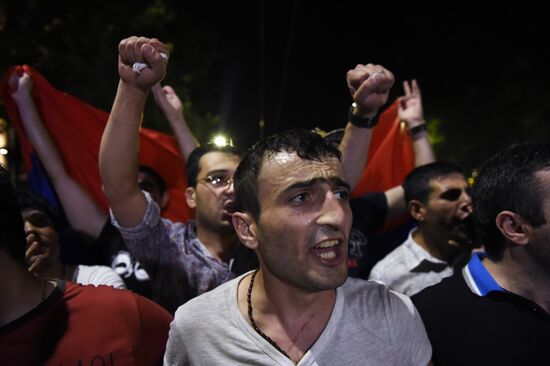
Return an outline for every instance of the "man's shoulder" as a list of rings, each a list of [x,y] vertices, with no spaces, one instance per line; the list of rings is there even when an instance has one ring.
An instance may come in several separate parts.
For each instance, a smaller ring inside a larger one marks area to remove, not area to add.
[[[405,260],[411,252],[410,247],[404,242],[397,247],[377,263],[373,268],[371,272],[371,276],[375,279],[391,278],[398,277],[402,273],[403,267]]]
[[[69,312],[76,311],[81,315],[86,314],[86,317],[112,322],[116,320],[119,324],[124,321],[133,323],[147,321],[150,317],[170,321],[171,315],[159,305],[144,297],[124,289],[116,289],[111,286],[99,285],[101,286],[88,285],[84,285],[67,282],[63,296],[63,298]]]
[[[183,322],[198,321],[200,322],[225,308],[227,304],[231,301],[232,295],[236,290],[235,288],[240,280],[242,276],[226,282],[213,289],[202,294],[186,302],[178,308],[175,314],[175,318],[176,322]]]
[[[400,304],[409,309],[412,309],[412,303],[408,297],[400,293],[394,291],[382,284],[374,281],[370,281],[354,278],[348,278],[346,282],[342,287],[346,300],[346,308],[356,309],[366,313],[365,309],[368,309],[368,316],[372,316],[373,312],[379,312],[386,313],[391,307],[395,308],[396,304]]]
[[[420,312],[427,308],[439,308],[442,306],[450,307],[457,303],[456,299],[460,299],[463,300],[470,291],[465,281],[461,270],[456,270],[453,275],[432,286],[426,288],[411,297],[411,299]]]
[[[100,304],[110,305],[119,304],[126,302],[135,302],[136,294],[131,291],[123,289],[118,289],[108,285],[99,285],[83,284],[70,282],[66,282],[66,285],[64,295],[66,301],[74,301],[85,302],[97,306]]]
[[[348,279],[343,288],[346,295],[342,318],[338,320],[340,324],[345,324],[348,328],[344,333],[355,332],[375,337],[380,344],[397,343],[403,342],[402,346],[409,345],[417,341],[423,346],[430,347],[419,315],[409,297],[403,294],[394,291],[379,283],[357,279]],[[410,338],[414,333],[415,340]]]

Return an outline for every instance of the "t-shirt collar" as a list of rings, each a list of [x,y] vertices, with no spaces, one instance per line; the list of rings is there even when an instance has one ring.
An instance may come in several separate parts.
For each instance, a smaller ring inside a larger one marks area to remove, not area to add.
[[[491,292],[497,291],[506,292],[494,279],[482,263],[482,260],[486,257],[485,253],[480,252],[473,254],[468,264],[463,269],[463,275],[467,284],[472,291],[479,296],[485,296]]]

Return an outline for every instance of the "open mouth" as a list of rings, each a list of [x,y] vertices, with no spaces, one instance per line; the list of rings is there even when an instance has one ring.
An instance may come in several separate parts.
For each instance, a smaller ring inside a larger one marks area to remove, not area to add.
[[[341,255],[340,252],[340,248],[341,240],[327,240],[314,247],[310,249],[310,253],[320,258],[326,262],[331,262],[338,261]]]
[[[236,205],[234,201],[227,201],[223,206],[223,210],[230,214],[234,213],[236,210]]]

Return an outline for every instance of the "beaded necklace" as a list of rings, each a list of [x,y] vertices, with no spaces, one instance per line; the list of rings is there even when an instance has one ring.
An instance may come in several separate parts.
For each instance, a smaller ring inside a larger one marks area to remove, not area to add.
[[[254,320],[252,315],[253,311],[252,307],[251,298],[254,280],[258,270],[256,270],[252,275],[248,289],[247,296],[248,313],[248,317],[254,330],[275,348],[285,356],[290,359],[291,359],[289,355],[279,347],[277,343],[259,329]]]

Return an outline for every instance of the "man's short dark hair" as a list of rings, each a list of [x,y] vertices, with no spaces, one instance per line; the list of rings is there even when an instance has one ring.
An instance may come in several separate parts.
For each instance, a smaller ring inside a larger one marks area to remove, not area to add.
[[[24,226],[20,210],[13,187],[10,180],[9,174],[4,167],[0,164],[0,250],[4,250],[10,257],[20,264],[26,266],[25,261],[26,235],[25,237]]]
[[[166,185],[165,180],[161,177],[159,173],[149,166],[145,165],[140,165],[139,168],[139,172],[141,172],[149,176],[154,180],[157,185],[158,186],[160,195],[164,194],[166,190]]]
[[[542,206],[545,199],[543,185],[535,178],[535,173],[539,171],[550,170],[550,144],[529,144],[513,146],[490,158],[481,168],[472,190],[473,212],[473,217],[481,243],[484,245],[487,255],[494,260],[499,260],[507,246],[503,236],[496,226],[495,221],[498,214],[506,210],[518,214],[534,227],[542,225],[546,222]]]
[[[21,212],[24,210],[30,209],[39,211],[45,215],[46,215],[53,225],[54,229],[59,233],[61,228],[60,225],[59,217],[54,209],[47,200],[39,196],[28,191],[21,190],[17,190],[16,194],[19,207]]]
[[[200,161],[201,157],[208,153],[213,152],[219,152],[227,154],[234,155],[240,158],[241,154],[240,152],[236,147],[229,145],[221,146],[211,143],[207,143],[209,144],[202,145],[193,150],[189,156],[187,160],[186,169],[187,178],[189,187],[196,187],[197,183],[198,176],[200,169]]]
[[[437,161],[435,162],[420,166],[414,169],[405,177],[403,185],[406,203],[409,204],[411,200],[416,200],[424,204],[426,204],[431,191],[430,181],[455,173],[464,175],[462,168],[454,163],[443,161]]]
[[[332,157],[340,159],[341,155],[340,151],[316,133],[300,129],[296,129],[283,132],[279,134],[268,137],[258,142],[248,150],[239,165],[235,174],[235,193],[238,211],[251,213],[257,219],[260,215],[261,209],[258,199],[258,178],[264,161],[276,154],[282,152],[295,153],[302,159],[316,161],[321,161],[323,158]]]

